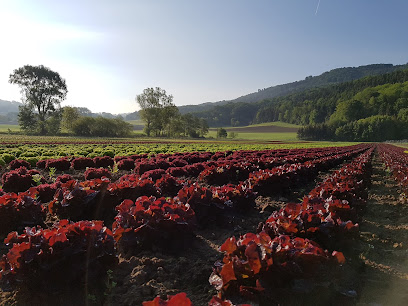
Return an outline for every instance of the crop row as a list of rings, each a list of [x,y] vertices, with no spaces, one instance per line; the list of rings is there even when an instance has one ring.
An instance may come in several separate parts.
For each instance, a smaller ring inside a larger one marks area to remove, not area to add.
[[[400,186],[402,190],[401,196],[406,199],[408,195],[408,154],[406,153],[406,149],[387,144],[379,144],[378,147],[378,151],[381,158],[387,169],[391,172],[393,176]]]
[[[42,280],[51,279],[53,284],[61,283],[59,271],[64,271],[65,267],[76,267],[66,271],[66,284],[82,275],[93,276],[83,272],[91,266],[96,276],[103,274],[117,262],[115,248],[125,252],[133,252],[156,245],[164,250],[179,250],[190,243],[197,225],[204,226],[211,218],[222,218],[222,214],[232,209],[245,210],[253,206],[257,194],[270,193],[268,185],[282,181],[286,187],[290,182],[303,181],[302,177],[310,178],[315,176],[319,170],[325,170],[367,149],[367,145],[344,148],[318,149],[310,151],[254,151],[160,155],[154,156],[154,164],[144,156],[131,156],[135,173],[122,175],[115,183],[110,181],[111,172],[105,168],[89,169],[84,182],[72,178],[75,173],[59,175],[54,182],[46,181],[41,172],[18,160],[9,163],[7,172],[3,174],[3,191],[0,190],[0,232],[4,235],[9,233],[5,241],[9,249],[0,262],[0,275],[4,281],[31,286],[45,285]],[[217,169],[214,173],[233,173],[244,172],[243,181],[239,182],[242,177],[236,176],[237,183],[217,186],[216,175],[209,181],[205,180],[212,175],[199,175],[210,169]],[[200,165],[204,164],[201,171],[191,167],[193,174],[176,177],[169,174],[170,164],[184,167]],[[298,246],[299,240],[291,239],[277,242],[282,248],[292,244],[296,247],[315,246],[313,240],[303,239],[304,246]],[[23,183],[10,183],[21,179],[30,183],[11,193],[8,186],[17,186]],[[328,260],[342,261],[338,253],[329,254],[322,250]],[[48,229],[44,229],[47,217],[59,221]],[[104,158],[117,164],[129,158]],[[197,175],[202,178],[194,183],[184,177]],[[69,170],[77,164],[72,158],[69,162]],[[50,169],[56,164],[48,164],[48,159],[43,166]],[[212,183],[212,186],[202,186],[199,182]],[[231,164],[241,168],[231,170]],[[311,161],[314,155],[320,157],[315,161]],[[89,254],[89,244],[94,246]],[[246,291],[255,290],[250,285]],[[321,252],[317,245],[314,252]],[[155,165],[154,169],[143,165]],[[95,219],[104,221],[85,221]],[[35,271],[33,278],[30,271]]]
[[[371,158],[374,147],[360,156],[331,175],[314,189],[303,200],[301,204],[290,203],[280,210],[273,213],[259,229],[257,234],[248,233],[238,239],[234,237],[228,238],[219,250],[225,254],[222,262],[217,262],[209,281],[219,292],[218,298],[224,298],[238,294],[251,299],[267,296],[274,290],[287,287],[294,279],[308,279],[310,285],[316,277],[319,282],[329,281],[336,266],[345,262],[345,258],[341,252],[324,250],[321,246],[332,248],[347,239],[358,231],[357,215],[367,198],[366,187],[370,180]]]
[[[107,143],[103,144],[99,143],[83,144],[60,144],[56,141],[55,143],[38,145],[28,144],[6,144],[2,142],[0,145],[0,166],[5,166],[11,159],[24,159],[28,161],[33,165],[38,161],[42,159],[53,159],[61,157],[84,157],[93,158],[99,156],[108,156],[112,157],[119,156],[126,156],[148,154],[152,156],[163,153],[168,154],[173,154],[176,152],[211,152],[213,153],[223,151],[257,150],[278,149],[280,146],[273,144],[256,144],[211,142],[205,143],[123,143]],[[286,147],[303,147],[296,144],[287,144]],[[304,144],[304,147],[311,146],[311,144]]]

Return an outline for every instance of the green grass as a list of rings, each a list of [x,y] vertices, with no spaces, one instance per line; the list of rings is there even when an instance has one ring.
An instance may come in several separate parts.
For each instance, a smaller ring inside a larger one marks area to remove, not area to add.
[[[284,122],[276,121],[278,122],[270,122],[257,124],[246,126],[247,127],[265,126],[274,126],[281,127],[296,128],[300,128],[301,126],[302,125],[298,125]],[[239,128],[241,127],[236,127]]]
[[[134,125],[144,125],[144,122],[141,120],[126,120],[126,122],[131,124]]]
[[[288,142],[299,141],[297,137],[297,133],[248,133],[238,132],[236,137],[235,140],[252,140],[273,141],[286,141]],[[217,132],[215,130],[211,130],[206,136],[207,137],[211,137],[216,138],[216,136]],[[228,138],[226,139],[230,139],[232,138]]]
[[[19,125],[5,124],[0,124],[0,132],[8,132],[9,129],[14,132],[20,131],[20,127]]]

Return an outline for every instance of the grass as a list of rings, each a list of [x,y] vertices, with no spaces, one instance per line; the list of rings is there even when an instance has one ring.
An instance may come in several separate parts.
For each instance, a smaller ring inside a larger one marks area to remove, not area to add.
[[[252,140],[273,141],[286,141],[288,142],[299,141],[297,137],[297,133],[292,133],[294,132],[288,133],[244,133],[240,132],[235,134],[237,134],[236,140]],[[216,130],[210,130],[206,137],[211,137],[216,138],[216,134],[217,134]],[[230,139],[232,138],[227,138]]]
[[[301,126],[302,125],[298,125],[284,122],[276,121],[278,122],[270,122],[257,124],[246,126],[247,127],[267,126],[287,127],[290,128],[300,128]],[[228,129],[233,129],[234,127],[232,127]],[[242,127],[235,127],[237,128],[244,128]]]
[[[141,120],[126,120],[126,122],[131,124],[134,125],[144,125],[144,122]]]
[[[14,132],[20,131],[20,127],[19,125],[7,124],[0,124],[0,132],[8,132],[8,130],[10,130]]]

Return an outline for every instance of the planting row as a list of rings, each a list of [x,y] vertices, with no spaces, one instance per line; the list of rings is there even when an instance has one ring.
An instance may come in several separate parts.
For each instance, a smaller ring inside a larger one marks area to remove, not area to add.
[[[106,169],[88,169],[85,173],[85,178],[91,179],[81,182],[74,180],[72,176],[67,174],[58,176],[55,182],[51,184],[42,184],[43,179],[37,170],[28,170],[22,167],[3,174],[3,185],[4,191],[13,191],[28,190],[19,194],[13,193],[5,193],[0,190],[0,208],[3,212],[0,216],[0,233],[6,234],[9,230],[16,230],[25,226],[41,225],[47,211],[61,219],[68,219],[73,221],[99,219],[104,220],[106,224],[110,225],[115,215],[115,207],[125,200],[136,201],[140,196],[169,197],[177,197],[177,201],[190,205],[195,212],[198,223],[202,225],[211,220],[222,219],[223,214],[231,209],[242,210],[252,207],[257,194],[266,195],[286,189],[298,182],[302,182],[314,178],[320,170],[326,170],[357,153],[355,152],[334,155],[307,162],[280,166],[267,170],[263,170],[249,174],[249,179],[234,185],[212,186],[204,187],[186,180],[182,180],[165,173],[154,173],[159,170],[148,171],[141,176],[134,174],[123,175],[117,182],[110,182],[109,173]],[[37,182],[41,184],[35,187],[29,187]]]
[[[248,172],[246,180],[233,185],[205,186],[172,176],[163,169],[153,169],[140,173],[126,174],[114,183],[109,178],[111,172],[104,168],[88,169],[85,181],[78,181],[68,174],[59,175],[52,184],[42,184],[44,180],[40,171],[15,164],[10,165],[17,168],[3,174],[4,191],[0,191],[0,231],[4,235],[13,230],[18,230],[7,235],[5,242],[10,248],[0,262],[2,281],[27,286],[46,286],[50,279],[54,285],[61,284],[61,271],[67,270],[64,282],[68,285],[72,280],[80,278],[85,282],[94,277],[106,275],[106,271],[117,262],[115,248],[122,252],[131,252],[155,246],[168,251],[175,251],[183,248],[190,243],[197,225],[206,225],[210,219],[222,218],[222,214],[232,209],[245,210],[253,206],[257,193],[268,194],[270,187],[283,181],[282,188],[288,188],[291,182],[301,182],[316,176],[318,170],[326,170],[367,149],[367,145],[326,151],[317,149],[314,154],[321,154],[321,158],[314,161],[303,161],[311,158],[298,153],[299,157],[289,157],[281,165],[260,170],[259,165],[256,171]],[[238,285],[242,292],[250,295],[264,290],[262,285],[252,278],[272,270],[273,261],[284,275],[290,275],[309,260],[317,259],[320,264],[324,262],[333,267],[344,260],[341,253],[325,251],[311,239],[289,234],[284,235],[262,232],[246,235],[239,240],[226,242],[222,250],[230,253],[225,255],[224,262],[212,276],[213,285],[225,292]],[[208,162],[223,162],[222,173],[230,171],[226,160],[251,159],[264,162],[271,154],[275,158],[284,158],[284,152],[261,152],[219,153],[217,158]],[[12,180],[18,176],[30,178],[30,183],[24,192],[7,194],[7,180]],[[195,153],[188,155],[191,163],[182,167],[191,166],[203,161],[195,162],[194,158],[212,159],[217,154]],[[61,220],[48,229],[42,229],[47,215]],[[179,159],[177,155],[157,157],[170,162]],[[213,298],[211,306],[222,301],[221,296]],[[267,255],[259,252],[261,246],[266,249],[268,244]],[[93,272],[90,274],[83,272],[91,267]],[[293,250],[287,254],[276,250]],[[284,262],[291,262],[286,271]],[[248,273],[248,267],[258,272]],[[97,219],[104,221],[83,221]],[[237,250],[232,250],[234,242]],[[228,305],[226,300],[220,305]]]
[[[231,237],[221,246],[220,251],[224,253],[223,262],[217,262],[209,281],[219,292],[218,298],[223,298],[236,295],[241,295],[251,299],[257,299],[261,296],[271,298],[272,292],[278,288],[288,288],[294,279],[308,279],[309,285],[332,281],[337,266],[345,263],[345,258],[341,252],[334,251],[330,252],[323,249],[341,246],[340,242],[346,240],[358,231],[357,215],[367,198],[366,188],[370,178],[370,163],[373,147],[353,161],[331,175],[314,189],[303,200],[300,204],[290,203],[280,210],[273,213],[258,230],[258,234],[247,233],[238,239]]]
[[[387,169],[391,172],[393,176],[400,186],[402,190],[402,196],[405,200],[408,195],[408,154],[406,153],[406,149],[387,144],[379,144],[378,147],[378,151],[381,158]]]

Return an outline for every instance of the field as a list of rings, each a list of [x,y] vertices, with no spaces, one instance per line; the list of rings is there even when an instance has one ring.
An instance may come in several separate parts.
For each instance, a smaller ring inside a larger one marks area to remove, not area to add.
[[[14,132],[16,132],[20,131],[20,126],[18,125],[4,124],[0,124],[0,132],[6,133],[10,130]]]
[[[408,271],[405,264],[408,241],[407,178],[408,174],[406,149],[386,144],[328,143],[230,140],[222,141],[102,139],[0,135],[1,188],[0,193],[0,235],[4,242],[0,247],[1,304],[70,305],[178,305],[249,305],[405,304],[408,299]]]
[[[230,136],[232,131],[234,133],[236,139],[255,140],[264,140],[287,141],[287,142],[294,141],[298,141],[297,136],[297,131],[300,126],[292,124],[280,122],[269,122],[271,123],[266,123],[254,125],[243,127],[227,127],[225,128]],[[217,133],[217,128],[210,128],[207,137],[211,137],[215,138]]]

